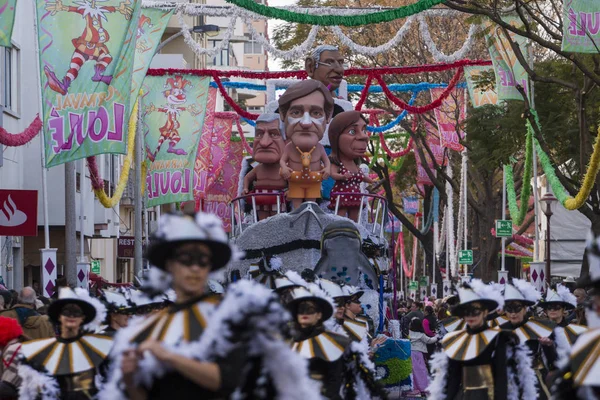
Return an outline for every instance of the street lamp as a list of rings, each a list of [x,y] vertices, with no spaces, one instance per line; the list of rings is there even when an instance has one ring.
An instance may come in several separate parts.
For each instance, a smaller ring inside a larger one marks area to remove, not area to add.
[[[546,256],[545,263],[546,261],[545,272],[546,290],[550,289],[551,281],[551,259],[550,236],[551,228],[550,221],[553,214],[552,210],[552,206],[558,199],[548,190],[541,199],[542,202],[546,203],[546,207],[543,211],[546,216],[547,220],[546,239]]]
[[[219,26],[215,25],[206,25],[202,24],[204,25],[195,26],[189,29],[189,32],[204,34],[207,36],[213,37],[218,35],[220,31]],[[174,40],[183,35],[184,30],[180,30],[180,31],[166,39],[166,40],[160,43],[155,52],[157,54],[169,43]]]

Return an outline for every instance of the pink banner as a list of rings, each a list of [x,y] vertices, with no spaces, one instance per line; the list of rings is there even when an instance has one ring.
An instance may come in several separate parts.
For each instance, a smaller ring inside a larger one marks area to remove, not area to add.
[[[201,138],[199,142],[197,155],[194,168],[195,178],[194,199],[198,199],[202,198],[207,188],[208,180],[208,175],[211,156],[211,147],[214,122],[214,115],[216,104],[217,92],[217,88],[210,88],[207,102],[205,120]]]
[[[442,103],[440,107],[434,109],[434,114],[437,120],[438,130],[440,134],[441,146],[456,151],[461,151],[465,148],[458,140],[464,138],[464,131],[460,130],[460,126],[466,117],[466,89],[456,88],[451,93]],[[443,88],[438,88],[434,89],[430,89],[432,98],[438,98],[444,90]]]
[[[445,166],[444,152],[444,148],[445,147],[441,146],[440,137],[437,128],[427,121],[424,121],[425,128],[426,132],[426,139],[428,146],[431,150],[434,156],[436,163],[441,166]],[[428,158],[428,154],[426,154],[426,158]]]
[[[230,203],[237,195],[239,176],[243,158],[243,144],[240,142],[230,142],[229,150],[226,154],[225,160],[220,174],[206,193],[203,203],[203,211],[215,214],[223,220],[223,226],[227,232],[231,232],[231,218]]]
[[[420,156],[418,150],[414,146],[414,151],[416,164],[417,168],[417,185],[433,185],[433,183],[427,174]],[[431,170],[435,173],[435,171],[429,158],[425,149],[424,148],[424,152],[426,160],[425,160],[429,166]]]

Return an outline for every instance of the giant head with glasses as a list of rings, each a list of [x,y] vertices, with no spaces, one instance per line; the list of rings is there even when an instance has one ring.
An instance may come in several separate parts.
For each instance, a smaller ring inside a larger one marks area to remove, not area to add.
[[[310,78],[321,82],[332,92],[338,89],[344,76],[345,65],[345,61],[337,46],[329,45],[322,45],[315,48],[305,61],[305,70]]]
[[[177,302],[185,302],[193,300],[207,293],[208,280],[210,272],[225,267],[231,258],[232,252],[227,235],[222,226],[222,221],[214,215],[203,213],[192,214],[174,213],[161,216],[158,230],[153,234],[147,252],[146,257],[152,265],[167,272],[171,280],[171,285],[176,294]]]

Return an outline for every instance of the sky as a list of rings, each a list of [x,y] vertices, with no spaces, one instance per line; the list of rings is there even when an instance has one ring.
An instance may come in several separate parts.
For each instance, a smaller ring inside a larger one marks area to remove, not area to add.
[[[293,5],[297,2],[294,0],[268,0],[268,6],[284,6]],[[280,62],[273,57],[269,55],[269,70],[274,71],[281,70],[282,68]],[[269,36],[272,37],[274,27],[278,26],[286,22],[277,20],[276,20],[268,20],[268,28]]]

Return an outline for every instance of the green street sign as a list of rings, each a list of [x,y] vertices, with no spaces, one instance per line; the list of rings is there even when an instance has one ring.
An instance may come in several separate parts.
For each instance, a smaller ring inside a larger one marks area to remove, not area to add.
[[[429,276],[421,276],[419,280],[419,286],[421,287],[425,287],[429,286]]]
[[[101,265],[100,260],[92,260],[91,263],[91,272],[96,274],[100,274],[101,270]]]
[[[408,287],[409,290],[418,290],[419,285],[418,281],[410,281]]]
[[[471,250],[460,250],[459,253],[459,264],[468,265],[472,265],[473,263],[473,251]]]
[[[507,237],[512,237],[513,233],[512,232],[512,221],[510,220],[496,220],[495,232],[495,236],[498,238]]]

